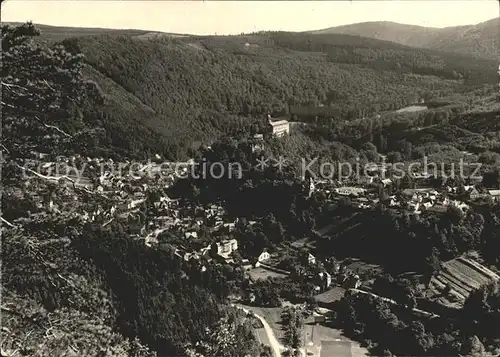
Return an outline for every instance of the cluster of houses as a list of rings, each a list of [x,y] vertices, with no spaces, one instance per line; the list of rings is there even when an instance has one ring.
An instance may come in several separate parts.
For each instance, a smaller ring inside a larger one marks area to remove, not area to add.
[[[315,292],[318,293],[324,292],[330,288],[334,282],[338,285],[347,288],[357,288],[361,285],[361,281],[359,275],[349,269],[344,265],[338,263],[330,264],[327,262],[320,262],[309,252],[307,256],[308,265],[314,267],[317,275],[310,276],[311,282],[315,283]]]
[[[383,179],[370,176],[363,179],[358,180],[358,184],[345,185],[343,182],[330,180],[310,180],[309,187],[309,196],[314,192],[321,192],[326,195],[327,199],[333,201],[337,200],[343,197],[349,198],[352,204],[357,207],[363,209],[371,208],[381,202],[391,208],[408,211],[409,213],[418,214],[426,211],[439,213],[447,211],[451,205],[465,211],[470,207],[468,203],[482,199],[488,198],[495,202],[500,202],[500,190],[479,189],[476,185],[466,185],[461,187],[453,186],[446,186],[439,190],[432,188],[419,188],[399,190],[394,188],[394,183],[390,178]],[[390,196],[387,192],[393,192]]]
[[[217,259],[229,264],[234,262],[232,254],[238,250],[238,243],[236,239],[228,239],[210,244],[196,251],[187,251],[187,249],[182,246],[175,248],[175,255],[182,259],[186,261],[195,260],[201,260],[203,256],[203,258],[208,261],[210,261],[213,259]]]
[[[83,220],[94,221],[99,218],[107,224],[113,220],[126,221],[127,233],[144,241],[145,245],[152,246],[157,245],[163,232],[172,231],[183,239],[183,243],[173,246],[175,255],[185,262],[195,261],[199,262],[201,271],[205,270],[204,261],[214,261],[226,264],[235,264],[234,253],[238,251],[238,241],[230,236],[237,222],[228,220],[223,206],[213,204],[203,207],[180,206],[179,200],[171,199],[165,192],[186,169],[186,165],[181,165],[173,169],[152,163],[139,164],[133,172],[120,171],[112,160],[93,159],[74,156],[43,164],[44,174],[49,175],[54,165],[65,163],[81,169],[86,162],[89,167],[108,167],[108,170],[102,170],[90,180],[85,188],[99,195],[106,196],[108,204],[96,204],[93,211],[76,210]],[[406,189],[385,197],[381,197],[379,188],[390,188],[393,184],[392,180],[368,176],[361,184],[349,186],[322,180],[310,181],[309,185],[310,193],[321,190],[330,200],[348,196],[352,203],[360,208],[371,208],[382,200],[390,208],[400,209],[417,214],[425,211],[436,212],[446,212],[449,206],[453,206],[465,211],[470,207],[466,202],[476,200],[486,196],[494,200],[500,201],[500,190],[480,190],[474,185],[459,187],[447,186],[439,191],[431,188],[421,189]],[[330,290],[334,280],[339,285],[346,288],[358,288],[361,284],[359,276],[336,265],[326,270],[310,252],[303,256],[305,269],[298,269],[296,273],[307,277],[307,281],[314,283],[316,294]],[[65,211],[65,205],[78,203],[78,197],[67,180],[61,177],[57,180],[58,186],[57,195],[66,199],[54,202],[49,191],[45,197],[34,197],[34,201],[56,213]],[[260,266],[272,268],[270,251],[264,250],[251,262],[247,259],[237,261],[245,270]],[[199,234],[204,228],[213,233],[219,233],[220,239],[209,242],[200,249],[191,249],[189,242],[199,240]],[[277,123],[273,127],[273,134],[280,136],[289,131],[289,123]],[[463,199],[453,199],[459,196]]]
[[[397,200],[395,196],[390,197],[391,201],[389,205],[391,207],[399,207],[403,204],[406,204],[406,209],[412,213],[421,213],[422,211],[426,211],[438,213],[446,212],[451,205],[458,208],[465,212],[470,206],[459,200],[450,199],[450,198],[433,189],[407,189],[403,191],[403,196],[408,200],[403,203]]]

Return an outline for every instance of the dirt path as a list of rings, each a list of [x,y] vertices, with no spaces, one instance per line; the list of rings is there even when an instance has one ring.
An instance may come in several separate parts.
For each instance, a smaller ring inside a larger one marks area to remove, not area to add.
[[[262,317],[256,314],[250,310],[246,308],[240,307],[242,306],[232,305],[237,308],[242,310],[246,313],[250,313],[250,312],[260,320],[263,325],[265,331],[267,335],[270,345],[271,348],[275,357],[281,357],[281,353],[285,348],[278,340],[275,335],[272,329],[266,320]]]

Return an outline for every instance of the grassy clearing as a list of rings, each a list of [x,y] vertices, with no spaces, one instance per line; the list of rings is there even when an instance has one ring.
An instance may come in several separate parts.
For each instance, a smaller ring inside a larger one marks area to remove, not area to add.
[[[285,274],[281,274],[273,271],[271,271],[262,267],[258,267],[252,269],[247,272],[250,277],[255,280],[265,280],[271,277],[276,278],[285,278],[286,276]]]

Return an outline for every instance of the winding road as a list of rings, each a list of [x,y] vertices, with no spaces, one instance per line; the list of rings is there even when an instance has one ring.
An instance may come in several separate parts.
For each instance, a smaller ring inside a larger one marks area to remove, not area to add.
[[[282,351],[286,349],[285,348],[278,340],[275,335],[272,329],[268,323],[263,317],[256,314],[252,311],[246,308],[236,305],[232,305],[235,307],[242,310],[246,313],[251,313],[260,320],[263,325],[265,331],[267,335],[270,345],[271,348],[275,357],[281,357],[281,355]]]

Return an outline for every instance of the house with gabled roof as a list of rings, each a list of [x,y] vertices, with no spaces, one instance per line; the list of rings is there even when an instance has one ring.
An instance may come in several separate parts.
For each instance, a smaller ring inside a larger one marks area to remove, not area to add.
[[[316,264],[316,259],[310,252],[307,257],[308,263],[309,265],[313,265]]]
[[[270,253],[266,251],[268,250],[263,250],[261,254],[258,256],[257,260],[258,262],[262,262],[267,260],[270,259]]]
[[[473,200],[478,199],[481,195],[479,191],[473,186],[467,190],[467,194],[469,198],[469,199]]]

